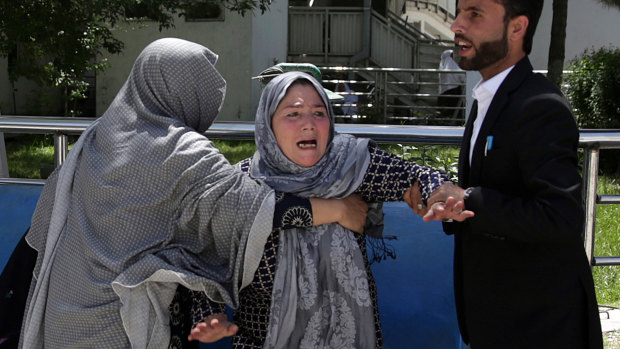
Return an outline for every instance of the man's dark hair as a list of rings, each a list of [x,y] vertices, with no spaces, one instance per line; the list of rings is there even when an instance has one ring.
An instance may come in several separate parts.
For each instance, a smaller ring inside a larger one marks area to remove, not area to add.
[[[529,19],[529,24],[526,31],[523,44],[523,49],[527,55],[531,53],[533,38],[543,7],[543,0],[496,0],[497,2],[502,4],[506,12],[504,20],[506,23],[518,16],[523,15]]]

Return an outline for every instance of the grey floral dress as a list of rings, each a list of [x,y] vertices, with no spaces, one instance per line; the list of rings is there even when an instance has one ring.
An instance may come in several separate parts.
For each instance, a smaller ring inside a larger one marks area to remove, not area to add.
[[[234,322],[240,329],[232,339],[234,349],[258,349],[263,347],[268,325],[280,230],[295,227],[312,227],[312,212],[309,200],[288,194],[278,193],[273,225],[274,229],[266,243],[263,256],[252,283],[241,291],[239,308],[234,311]],[[435,189],[448,180],[446,176],[439,171],[407,161],[374,146],[370,146],[370,164],[362,182],[356,193],[360,194],[367,202],[401,201],[405,191],[419,180],[422,197],[425,201]],[[170,348],[198,348],[198,342],[188,342],[187,337],[191,328],[211,314],[226,313],[224,305],[211,302],[204,294],[179,287],[170,308],[171,314],[171,339]],[[382,334],[378,306],[377,288],[370,267],[367,248],[367,237],[362,234],[356,234],[359,247],[366,261],[366,271],[375,316],[376,348],[383,348]],[[244,159],[239,164],[243,172],[249,172],[251,159]]]

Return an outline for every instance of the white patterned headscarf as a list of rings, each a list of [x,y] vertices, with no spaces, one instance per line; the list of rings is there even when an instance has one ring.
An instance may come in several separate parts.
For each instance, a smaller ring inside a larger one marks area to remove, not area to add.
[[[251,281],[272,228],[274,197],[272,189],[253,180],[232,167],[203,134],[216,118],[223,101],[226,83],[214,66],[217,56],[201,45],[178,39],[160,39],[147,46],[137,59],[128,79],[105,114],[84,132],[69,153],[66,161],[48,180],[36,208],[27,240],[39,252],[22,331],[23,348],[47,347],[52,348],[165,348],[169,345],[168,307],[179,284],[194,290],[204,290],[210,299],[236,307],[239,289]]]
[[[336,223],[305,229],[291,229],[282,231],[279,240],[278,257],[267,337],[264,348],[371,348],[375,346],[375,322],[365,263],[354,233]],[[368,146],[369,140],[335,133],[333,114],[326,95],[321,85],[310,75],[300,72],[289,72],[278,76],[268,83],[262,94],[257,112],[255,138],[258,149],[253,158],[250,173],[252,177],[261,179],[275,189],[305,197],[342,198],[352,194],[361,184],[370,160]],[[308,80],[318,92],[327,108],[331,124],[331,138],[325,154],[313,167],[302,167],[289,160],[280,149],[271,127],[271,119],[277,107],[291,85],[298,79]]]

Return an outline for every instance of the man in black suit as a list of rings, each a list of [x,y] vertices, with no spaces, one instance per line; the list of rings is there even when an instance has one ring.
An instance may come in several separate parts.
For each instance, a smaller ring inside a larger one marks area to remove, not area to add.
[[[459,187],[447,185],[441,187],[435,198],[451,196],[458,200],[464,199],[465,207],[475,213],[474,217],[462,222],[444,223],[444,231],[455,236],[454,276],[458,320],[463,340],[474,349],[540,348],[549,349],[585,348],[598,349],[603,347],[598,309],[590,266],[586,257],[581,237],[584,220],[581,180],[578,169],[577,151],[579,134],[570,106],[559,90],[540,74],[534,74],[528,57],[532,44],[532,39],[543,5],[543,0],[459,0],[458,6],[459,13],[452,26],[462,69],[479,71],[483,79],[473,88],[474,104],[465,129],[459,161]],[[432,206],[433,197],[429,201],[431,209],[424,220],[441,218],[441,205]]]

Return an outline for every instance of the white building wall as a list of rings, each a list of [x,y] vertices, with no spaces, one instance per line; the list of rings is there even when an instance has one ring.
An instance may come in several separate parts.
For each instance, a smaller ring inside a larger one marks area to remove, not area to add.
[[[454,0],[436,0],[436,2],[444,8],[447,9],[449,13],[455,14],[456,12],[456,1]]]
[[[288,0],[274,0],[270,6],[270,10],[262,15],[258,12],[253,18],[252,25],[252,73],[250,78],[257,75],[265,69],[278,63],[282,63],[286,61],[287,54],[288,22]],[[261,90],[260,84],[258,80],[251,80],[252,93],[251,97],[251,109],[253,116],[258,106]]]
[[[434,12],[436,6],[431,6],[427,9],[423,3],[418,9],[415,2],[411,1],[407,1],[406,6],[406,13],[400,15],[402,18],[413,24],[426,33],[437,39],[448,40],[453,39],[453,34],[450,29],[452,19],[446,18],[443,12],[437,13]],[[429,3],[433,3],[444,9],[453,16],[455,13],[456,0],[429,0]]]
[[[101,115],[107,108],[125,81],[135,60],[144,47],[154,40],[165,37],[176,37],[199,43],[207,47],[219,55],[216,67],[227,81],[227,91],[225,101],[218,120],[231,120],[240,121],[254,119],[251,110],[251,83],[250,79],[252,68],[252,37],[251,33],[253,16],[247,13],[244,17],[226,10],[225,21],[185,22],[184,18],[177,18],[174,29],[159,31],[157,23],[153,22],[147,22],[145,27],[137,23],[133,26],[124,25],[114,29],[114,36],[125,43],[125,48],[120,55],[107,55],[111,66],[97,77],[97,116]]]
[[[410,23],[412,23],[417,26],[422,31],[436,39],[447,40],[453,39],[454,33],[450,30],[451,20],[446,21],[436,14],[425,10],[419,11],[408,11],[406,15],[406,20]]]

